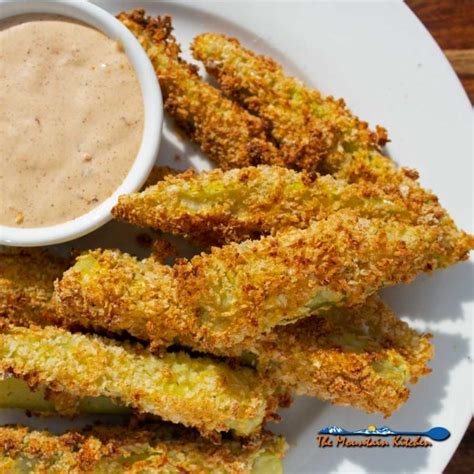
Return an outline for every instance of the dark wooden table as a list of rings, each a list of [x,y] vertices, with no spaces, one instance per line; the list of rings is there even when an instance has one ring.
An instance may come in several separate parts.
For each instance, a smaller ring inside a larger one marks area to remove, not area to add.
[[[405,0],[431,33],[445,53],[462,82],[472,104],[474,103],[474,0]],[[458,449],[446,469],[445,474],[472,474],[474,470],[474,421],[472,421]]]
[[[431,33],[443,50],[461,80],[472,103],[474,103],[474,0],[405,0]]]

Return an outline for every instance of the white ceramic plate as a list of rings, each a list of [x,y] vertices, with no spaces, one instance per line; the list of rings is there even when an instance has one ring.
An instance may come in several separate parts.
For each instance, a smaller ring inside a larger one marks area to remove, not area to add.
[[[344,97],[354,112],[374,125],[378,123],[388,128],[392,141],[388,147],[389,154],[402,165],[414,167],[420,171],[422,184],[433,189],[460,226],[472,232],[472,209],[473,169],[471,150],[471,107],[462,87],[442,53],[429,34],[408,8],[402,2],[338,3],[229,2],[158,3],[133,1],[101,1],[95,3],[113,12],[143,5],[150,14],[173,14],[176,35],[189,59],[188,45],[196,34],[206,31],[217,31],[236,36],[246,45],[259,52],[269,54],[282,63],[288,71],[329,94]],[[474,264],[470,261],[429,277],[420,277],[413,285],[384,290],[384,297],[398,313],[418,328],[433,332],[436,356],[431,365],[433,374],[414,386],[410,400],[390,419],[364,414],[349,408],[336,407],[308,398],[297,400],[291,409],[282,411],[283,422],[273,428],[287,437],[290,447],[285,463],[286,473],[345,472],[441,472],[453,454],[472,416],[471,321],[473,310]],[[435,426],[443,426],[450,430],[452,437],[429,448],[392,448],[378,449],[318,448],[314,439],[322,427],[334,424],[353,430],[372,425],[387,425],[396,430],[425,430]],[[195,148],[175,138],[168,122],[158,161],[181,168],[192,165],[202,170],[211,166]],[[72,244],[76,247],[99,246],[117,246],[140,253],[144,251],[134,244],[137,230],[115,223],[111,224]],[[24,416],[12,412],[1,416],[0,421],[25,421]],[[44,421],[29,419],[29,425],[44,426]],[[63,421],[52,423],[57,428],[65,426]]]

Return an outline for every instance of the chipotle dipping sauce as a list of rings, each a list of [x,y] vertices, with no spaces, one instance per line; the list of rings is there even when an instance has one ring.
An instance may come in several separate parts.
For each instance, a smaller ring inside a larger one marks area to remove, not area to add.
[[[48,15],[17,16],[0,23],[0,224],[19,227],[40,227],[62,223],[87,213],[111,195],[126,177],[137,155],[142,139],[144,114],[142,97],[139,84],[132,66],[119,44],[93,28],[66,18]]]

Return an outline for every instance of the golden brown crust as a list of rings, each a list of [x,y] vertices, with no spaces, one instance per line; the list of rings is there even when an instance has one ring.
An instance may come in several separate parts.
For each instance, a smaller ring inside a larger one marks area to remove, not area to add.
[[[20,325],[29,325],[30,323],[43,324],[53,319],[53,310],[50,302],[53,291],[54,280],[59,279],[68,266],[68,261],[54,256],[42,250],[11,248],[3,248],[0,252],[0,318],[6,318]]]
[[[159,357],[154,356],[137,344],[121,343],[101,337],[76,334],[50,326],[43,328],[32,326],[25,328],[4,325],[0,332],[0,373],[13,375],[26,381],[30,387],[39,386],[70,397],[61,399],[67,409],[74,408],[74,399],[86,397],[106,397],[138,412],[152,414],[173,422],[195,427],[203,434],[210,435],[220,432],[232,430],[239,435],[247,436],[258,431],[266,417],[271,417],[278,406],[279,398],[251,368],[232,368],[223,362],[216,361],[208,357],[191,357],[184,352],[164,353]]]
[[[408,396],[407,381],[415,382],[418,377],[427,374],[426,361],[430,358],[432,349],[427,336],[419,336],[402,322],[397,320],[389,309],[376,297],[371,297],[364,305],[350,309],[338,308],[296,323],[276,328],[270,333],[255,339],[247,339],[239,345],[215,351],[220,355],[236,357],[250,353],[259,358],[258,368],[266,380],[270,380],[278,390],[285,389],[295,393],[313,396],[339,404],[347,404],[370,412],[379,411],[388,414],[396,409]],[[85,409],[79,402],[79,398],[60,391],[56,392],[50,388],[48,398],[54,402],[57,411],[64,415]],[[377,374],[371,365],[377,361],[398,366],[400,377],[387,380]],[[100,328],[110,330],[116,329],[115,325],[96,321]],[[109,266],[107,272],[122,272],[124,262],[120,262],[121,266]],[[95,252],[103,270],[107,260],[101,260],[107,255]],[[38,381],[34,377],[25,377],[33,387]],[[109,305],[103,298],[100,304]],[[124,259],[130,264],[137,261]],[[105,280],[99,272],[98,279]],[[137,321],[138,328],[142,325]],[[197,341],[195,347],[200,347]]]
[[[372,296],[361,306],[348,309],[340,308],[284,326],[277,327],[270,333],[250,342],[246,348],[233,347],[236,357],[243,352],[256,358],[257,367],[264,377],[280,387],[284,387],[299,395],[313,396],[340,405],[352,406],[370,413],[376,412],[389,416],[409,397],[407,382],[416,383],[419,378],[432,372],[426,365],[433,355],[433,348],[430,342],[431,335],[420,335],[396,318],[394,314],[377,296]]]
[[[56,286],[55,302],[63,324],[108,329],[112,331],[127,331],[139,338],[152,341],[154,347],[166,346],[175,341],[204,352],[213,352],[249,340],[277,326],[338,306],[352,306],[361,303],[380,287],[411,281],[418,273],[448,266],[466,258],[474,239],[458,231],[427,225],[414,226],[394,221],[361,218],[349,211],[339,211],[326,219],[312,224],[306,229],[291,229],[273,236],[212,249],[210,253],[196,256],[190,261],[180,260],[172,269],[161,265],[152,259],[141,261],[120,252],[108,251],[94,251],[83,255]]]
[[[164,332],[160,335],[156,334],[157,342],[162,340],[162,344],[170,345],[178,335],[172,321],[179,320],[180,313],[175,280],[172,268],[162,264],[156,256],[140,261],[134,257],[116,250],[105,250],[98,249],[88,252],[79,257],[75,265],[64,274],[62,279],[56,282],[54,301],[58,318],[62,324],[68,327],[80,326],[97,330],[106,330],[119,333],[125,331],[142,340],[147,340],[153,321],[157,321]]]
[[[418,377],[427,374],[426,362],[430,357],[432,348],[427,337],[419,336],[402,322],[397,320],[388,308],[376,297],[371,297],[363,306],[350,309],[341,308],[324,313],[317,317],[306,319],[294,324],[276,328],[269,334],[233,347],[220,351],[220,355],[238,357],[242,354],[251,353],[258,357],[259,362],[257,366],[260,372],[280,390],[284,387],[295,393],[313,396],[339,404],[346,404],[372,412],[379,411],[388,414],[399,406],[409,394],[405,381],[415,382]],[[57,411],[63,415],[84,409],[77,397],[72,397],[63,392],[48,391],[48,399],[53,400]],[[378,361],[398,365],[401,379],[387,380],[377,375],[371,364]],[[38,382],[34,377],[26,377],[32,385]],[[22,258],[17,255],[19,267]],[[113,329],[110,325],[103,329]],[[115,270],[122,271],[116,265]],[[97,258],[102,257],[96,252]]]
[[[100,426],[80,431],[71,431],[59,436],[43,431],[33,431],[21,426],[9,426],[0,428],[0,468],[16,472],[41,473],[52,472],[60,474],[89,474],[93,472],[124,473],[159,472],[167,473],[176,472],[195,474],[209,473],[250,474],[257,459],[261,456],[272,456],[277,467],[287,448],[283,439],[266,432],[247,441],[235,440],[225,440],[218,446],[198,436],[195,432],[163,424],[137,429],[108,426]]]
[[[180,48],[172,34],[171,17],[167,16],[152,18],[146,16],[144,10],[138,9],[131,12],[118,14],[118,18],[138,39],[152,61],[159,79],[164,98],[164,107],[186,134],[199,145],[209,158],[225,169],[261,163],[281,163],[279,152],[266,138],[262,121],[223,96],[219,91],[202,80],[196,72],[196,68],[179,58]]]
[[[195,242],[206,246],[244,240],[267,234],[273,234],[290,227],[305,228],[314,220],[320,220],[341,209],[354,209],[360,216],[392,219],[413,224],[428,224],[438,226],[455,226],[448,220],[436,197],[426,192],[420,193],[418,188],[406,193],[397,184],[381,186],[367,181],[350,184],[327,175],[321,176],[306,172],[298,172],[281,167],[261,165],[257,167],[248,167],[226,171],[218,169],[197,173],[193,169],[177,175],[166,176],[162,181],[142,192],[121,196],[113,211],[114,216],[130,223],[185,236]]]
[[[174,265],[178,280],[179,301],[182,308],[193,308],[193,314],[199,325],[192,334],[203,334],[201,341],[208,350],[218,347],[226,347],[265,332],[277,325],[284,324],[334,306],[351,306],[362,303],[369,295],[382,287],[411,281],[418,273],[444,267],[465,259],[474,242],[471,237],[456,231],[447,235],[435,226],[412,226],[384,220],[360,218],[353,213],[341,211],[302,230],[291,230],[279,233],[276,237],[265,237],[258,241],[247,241],[240,244],[230,244],[193,258],[190,262]]]
[[[285,75],[282,67],[269,57],[262,56],[242,47],[237,39],[215,33],[205,33],[196,37],[191,47],[194,57],[203,62],[208,72],[215,77],[226,94],[262,119],[267,124],[269,133],[278,145],[286,165],[298,169],[315,170],[320,160],[324,160],[335,154],[343,154],[345,148],[360,147],[367,149],[376,149],[387,142],[387,133],[383,128],[377,127],[375,132],[370,131],[366,122],[362,122],[349,111],[342,99],[337,100],[332,97],[322,97],[318,91],[306,86],[300,80]]]
[[[418,173],[413,170],[400,168],[389,158],[380,154],[380,148],[387,140],[386,131],[378,126],[374,133],[369,130],[366,123],[361,121],[348,110],[342,100],[335,100],[331,97],[324,98],[315,90],[305,85],[297,79],[285,75],[283,69],[271,59],[256,54],[242,47],[237,40],[215,33],[205,33],[195,38],[192,48],[195,57],[204,62],[207,70],[214,75],[227,93],[269,124],[275,140],[287,142],[297,157],[297,167],[331,174],[350,183],[376,183],[386,192],[399,193],[412,203],[429,203],[432,212],[423,213],[419,217],[426,223],[442,221],[444,226],[455,228],[455,224],[431,192],[422,189],[417,181]],[[306,153],[305,146],[314,142],[316,149],[322,144],[319,151]],[[320,134],[320,140],[313,137],[313,130]],[[302,149],[304,158],[297,156]]]

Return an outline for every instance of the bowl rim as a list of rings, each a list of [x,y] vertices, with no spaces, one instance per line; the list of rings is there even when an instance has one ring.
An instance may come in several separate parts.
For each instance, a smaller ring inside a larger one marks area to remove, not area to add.
[[[113,40],[120,41],[135,72],[140,85],[144,109],[144,124],[141,144],[136,157],[126,177],[111,196],[87,213],[66,222],[44,227],[24,228],[0,225],[0,245],[29,247],[56,244],[76,239],[95,230],[112,219],[111,210],[116,203],[120,195],[137,191],[145,182],[156,160],[160,144],[163,121],[163,104],[161,91],[155,71],[146,53],[132,33],[117,19],[111,14],[99,7],[86,1],[68,0],[61,0],[53,2],[29,0],[17,0],[16,2],[6,3],[1,2],[0,21],[23,14],[55,14],[79,20],[97,29]]]

